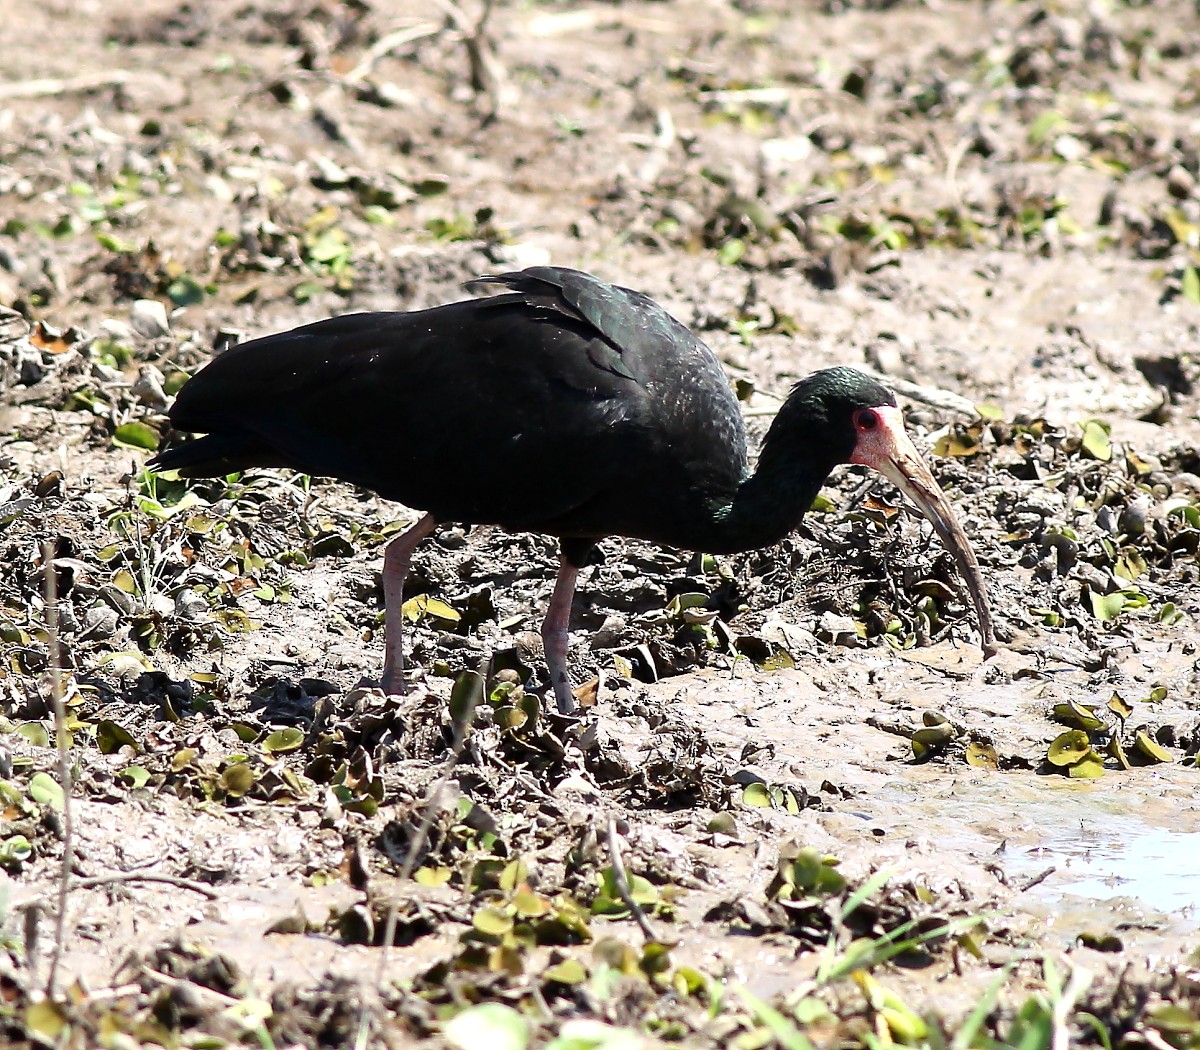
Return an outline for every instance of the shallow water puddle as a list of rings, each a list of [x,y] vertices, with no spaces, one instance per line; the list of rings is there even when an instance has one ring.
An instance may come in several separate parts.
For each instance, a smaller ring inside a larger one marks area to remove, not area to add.
[[[1085,901],[1100,905],[1115,898],[1132,899],[1143,907],[1180,918],[1193,928],[1200,927],[1200,812],[1187,785],[1172,772],[1149,774],[1144,782],[1113,785],[1016,774],[892,781],[887,792],[905,796],[903,821],[943,847],[990,855],[1018,887],[1053,869],[1030,887],[1030,892],[1052,905],[1070,898],[1076,906]]]
[[[1178,832],[1163,828],[1139,826],[1136,820],[1131,819],[1108,826],[1098,832],[1063,835],[1049,841],[1036,851],[1038,863],[1053,863],[1069,881],[1057,888],[1056,892],[1100,899],[1110,899],[1117,896],[1132,897],[1154,908],[1168,912],[1186,911],[1195,913],[1200,906],[1200,832]]]

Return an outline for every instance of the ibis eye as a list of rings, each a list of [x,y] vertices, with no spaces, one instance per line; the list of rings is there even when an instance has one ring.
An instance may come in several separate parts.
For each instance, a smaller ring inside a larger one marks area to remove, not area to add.
[[[870,409],[860,409],[855,414],[854,422],[858,430],[867,431],[876,429],[880,423],[880,418],[874,410]]]

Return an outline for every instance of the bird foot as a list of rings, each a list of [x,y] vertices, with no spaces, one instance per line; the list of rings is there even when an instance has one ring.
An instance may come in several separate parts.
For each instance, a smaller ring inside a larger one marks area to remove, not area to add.
[[[403,672],[385,672],[379,680],[373,681],[364,680],[364,684],[378,687],[388,696],[407,696],[411,690],[410,684]]]

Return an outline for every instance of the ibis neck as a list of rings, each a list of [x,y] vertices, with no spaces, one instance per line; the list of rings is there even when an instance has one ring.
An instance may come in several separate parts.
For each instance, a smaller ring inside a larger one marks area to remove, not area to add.
[[[803,461],[770,454],[769,448],[764,448],[757,470],[743,481],[732,500],[714,515],[713,528],[715,545],[704,549],[712,553],[726,553],[761,548],[778,542],[796,528],[816,497],[830,470],[816,468]]]

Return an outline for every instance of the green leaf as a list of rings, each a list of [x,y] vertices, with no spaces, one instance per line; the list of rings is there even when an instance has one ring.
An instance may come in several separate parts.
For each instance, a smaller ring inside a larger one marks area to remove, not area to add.
[[[1060,112],[1053,109],[1042,111],[1029,125],[1027,131],[1028,141],[1034,145],[1041,145],[1054,133],[1068,122],[1066,117]]]
[[[1186,301],[1200,306],[1200,273],[1194,265],[1187,265],[1182,273],[1181,292]]]
[[[1072,778],[1094,779],[1103,775],[1104,770],[1102,757],[1093,750],[1090,750],[1077,762],[1069,767],[1068,775]]]
[[[512,906],[516,914],[523,918],[541,918],[550,912],[552,907],[549,901],[526,887],[522,886],[514,894],[512,900]]]
[[[39,747],[49,747],[49,735],[47,729],[41,722],[24,722],[17,727],[16,733],[23,737],[33,745]]]
[[[1129,718],[1133,711],[1133,707],[1125,701],[1118,693],[1114,692],[1107,704],[1107,708],[1123,721]]]
[[[806,1037],[788,1018],[744,987],[738,989],[738,993],[754,1018],[756,1022],[764,1026],[785,1050],[814,1050],[813,1044]]]
[[[458,623],[461,619],[460,614],[447,604],[435,598],[422,594],[405,601],[401,607],[402,615],[411,622],[417,622],[427,615],[451,623]]]
[[[659,899],[658,889],[645,878],[635,874],[628,875],[630,897],[634,902],[644,907],[656,904]]]
[[[582,983],[587,977],[587,970],[579,960],[572,958],[567,958],[543,971],[542,976],[543,980],[569,985]]]
[[[1089,419],[1082,424],[1083,432],[1081,446],[1092,458],[1104,462],[1110,461],[1112,457],[1112,449],[1110,437],[1111,427],[1104,421],[1097,419]]]
[[[954,740],[955,734],[953,727],[947,724],[923,727],[915,732],[910,741],[915,758],[923,758],[926,754],[935,753],[943,749]]]
[[[32,777],[29,784],[29,794],[32,799],[42,805],[61,810],[64,805],[64,793],[62,788],[48,773],[40,772]]]
[[[1056,704],[1053,709],[1053,718],[1060,723],[1085,732],[1093,732],[1106,728],[1105,723],[1095,715],[1093,708],[1073,701]]]
[[[999,769],[999,759],[995,748],[989,744],[973,741],[968,744],[965,757],[968,764],[974,767],[995,770]]]
[[[799,850],[794,858],[789,862],[790,868],[788,874],[793,885],[806,892],[813,892],[825,895],[838,892],[846,886],[845,878],[836,869],[837,859],[821,854],[810,848],[804,848]]]
[[[271,733],[263,742],[262,747],[267,754],[283,754],[297,750],[303,743],[305,735],[303,731],[296,727],[288,727]]]
[[[736,820],[732,813],[723,811],[715,814],[706,825],[707,832],[722,834],[728,836],[735,836],[737,832]]]
[[[1091,751],[1090,741],[1087,734],[1081,730],[1072,730],[1058,736],[1049,746],[1047,758],[1050,763],[1060,767],[1069,766],[1081,760]]]
[[[506,912],[492,906],[485,906],[478,909],[472,917],[472,925],[479,933],[492,937],[500,937],[512,930],[514,923],[513,917]]]
[[[7,868],[17,867],[31,856],[33,851],[32,844],[25,835],[16,835],[0,842],[0,867]]]
[[[243,633],[255,630],[259,627],[259,623],[250,617],[243,610],[232,608],[221,608],[214,611],[214,617],[229,633]]]
[[[1152,764],[1161,763],[1171,763],[1173,759],[1169,752],[1156,742],[1144,730],[1136,733],[1133,748],[1143,759]]]
[[[168,286],[166,293],[175,305],[181,307],[193,305],[203,301],[205,297],[205,288],[199,281],[192,277],[185,275],[178,278]]]
[[[529,1043],[530,1035],[530,1026],[526,1018],[510,1007],[493,1002],[467,1007],[444,1025],[442,1034],[447,1043],[455,1050],[525,1050]]]
[[[420,885],[430,887],[442,886],[448,884],[453,874],[452,868],[440,866],[438,867],[420,867],[414,874],[414,880]]]
[[[116,428],[112,439],[114,446],[154,451],[158,449],[160,442],[160,434],[146,423],[134,420],[121,425]]]
[[[720,263],[729,266],[736,265],[745,254],[746,244],[742,239],[732,238],[721,245],[717,252],[717,257]]]
[[[1126,606],[1128,602],[1125,592],[1117,591],[1107,595],[1101,595],[1094,591],[1089,590],[1089,598],[1093,614],[1100,622],[1108,622],[1116,618]]]
[[[1168,626],[1176,624],[1184,618],[1184,613],[1180,610],[1171,602],[1166,602],[1159,609],[1156,616],[1158,622]]]
[[[1127,549],[1118,559],[1114,571],[1115,575],[1129,581],[1135,580],[1146,572],[1148,568],[1147,563],[1140,553],[1132,549]]]
[[[238,798],[244,796],[253,788],[255,781],[255,776],[253,771],[246,762],[235,762],[226,767],[222,772],[220,778],[221,786],[229,797]]]
[[[527,879],[528,871],[526,863],[518,858],[508,863],[502,871],[499,885],[501,890],[512,891],[518,888]]]
[[[58,1045],[62,1036],[67,1029],[67,1019],[58,1006],[50,998],[44,998],[25,1007],[24,1025],[28,1033],[43,1045]]]
[[[323,283],[315,281],[303,281],[292,288],[291,294],[295,301],[302,304],[307,302],[324,291],[326,286]]]
[[[132,789],[139,789],[145,786],[151,778],[150,772],[142,766],[134,764],[128,767],[119,774],[119,779],[125,780]]]
[[[113,721],[105,719],[97,723],[96,734],[97,745],[102,754],[113,754],[117,752],[123,747],[128,746],[137,751],[141,750],[137,741],[124,727]]]
[[[475,671],[463,671],[457,677],[451,692],[449,707],[451,716],[456,724],[465,724],[473,718],[475,708],[484,699],[486,683],[484,677]]]
[[[753,782],[744,789],[741,800],[747,805],[762,808],[769,808],[773,805],[770,793],[766,785],[760,782]]]

